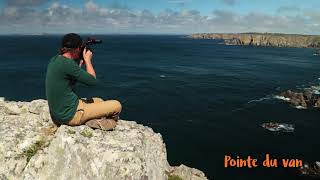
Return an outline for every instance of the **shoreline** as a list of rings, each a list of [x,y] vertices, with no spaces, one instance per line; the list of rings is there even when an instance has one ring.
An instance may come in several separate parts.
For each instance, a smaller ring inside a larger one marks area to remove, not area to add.
[[[193,39],[211,39],[224,40],[223,44],[228,45],[254,46],[277,47],[283,47],[306,48],[320,48],[320,35],[306,35],[292,34],[270,33],[200,33],[196,34],[193,34],[186,36]]]

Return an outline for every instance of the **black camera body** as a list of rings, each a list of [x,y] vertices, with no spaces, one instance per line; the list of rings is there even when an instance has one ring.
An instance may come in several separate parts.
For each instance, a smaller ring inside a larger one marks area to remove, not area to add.
[[[103,41],[98,39],[92,38],[89,37],[86,41],[86,42],[83,43],[81,47],[80,55],[80,59],[76,61],[78,61],[80,64],[80,60],[83,60],[84,59],[83,54],[83,53],[85,50],[86,49],[91,51],[93,50],[89,47],[92,45],[99,44],[103,43],[101,42]]]

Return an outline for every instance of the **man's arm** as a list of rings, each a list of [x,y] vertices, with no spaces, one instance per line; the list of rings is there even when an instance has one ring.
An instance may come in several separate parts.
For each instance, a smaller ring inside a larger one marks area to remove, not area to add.
[[[66,74],[68,76],[70,76],[74,78],[81,83],[88,85],[96,85],[97,83],[97,81],[95,77],[91,74],[90,74],[81,68],[72,60],[65,60],[64,63],[65,63],[63,67],[64,67],[63,70]]]
[[[86,66],[86,71],[90,74],[95,78],[96,78],[96,74],[92,64],[92,57],[93,55],[91,51],[85,48],[83,52],[84,61]]]

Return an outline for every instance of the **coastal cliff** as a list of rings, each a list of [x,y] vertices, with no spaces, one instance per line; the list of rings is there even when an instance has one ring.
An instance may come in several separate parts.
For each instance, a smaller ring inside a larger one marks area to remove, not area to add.
[[[188,37],[196,39],[219,39],[224,40],[225,45],[242,45],[261,46],[284,47],[289,47],[312,48],[320,48],[320,36],[312,35],[307,35],[285,34],[262,33],[205,33],[201,33],[199,34],[193,34]]]
[[[50,117],[47,102],[46,100],[35,100],[31,102],[21,102],[7,101],[3,98],[0,99],[0,179],[23,179],[27,180],[40,179],[74,180],[78,179],[113,180],[163,180],[168,179],[201,180],[207,179],[204,173],[199,170],[182,165],[178,166],[170,166],[167,160],[166,148],[160,133],[155,133],[151,128],[136,123],[132,121],[119,120],[118,124],[113,131],[94,130],[84,125],[73,127],[63,125],[59,127],[55,126]]]

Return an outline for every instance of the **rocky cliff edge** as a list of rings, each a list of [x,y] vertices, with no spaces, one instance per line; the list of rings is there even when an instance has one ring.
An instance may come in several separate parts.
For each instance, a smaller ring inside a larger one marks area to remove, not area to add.
[[[138,124],[133,121],[120,120],[115,130],[111,131],[94,130],[84,125],[75,127],[65,126],[56,127],[51,120],[46,100],[35,100],[31,102],[19,102],[7,101],[3,98],[0,99],[0,179],[20,179],[29,180],[38,179],[77,180],[81,179],[85,180],[89,179],[102,180],[108,179],[113,180],[123,179],[128,180],[157,180],[172,179],[195,180],[202,180],[207,179],[204,173],[199,170],[182,165],[174,167],[170,166],[167,160],[166,148],[162,138],[161,134],[154,132],[151,128]]]
[[[289,47],[312,48],[320,48],[320,36],[316,35],[309,35],[289,34],[267,33],[202,33],[198,34],[193,34],[188,37],[198,39],[219,39],[224,40],[225,45],[243,45],[260,46],[283,47]]]

